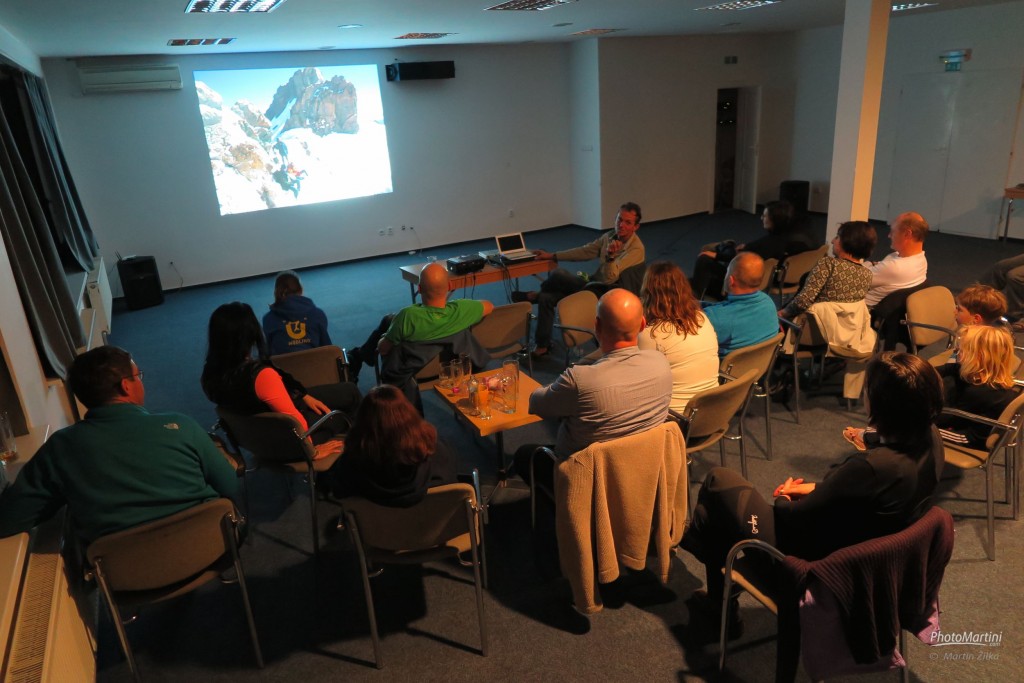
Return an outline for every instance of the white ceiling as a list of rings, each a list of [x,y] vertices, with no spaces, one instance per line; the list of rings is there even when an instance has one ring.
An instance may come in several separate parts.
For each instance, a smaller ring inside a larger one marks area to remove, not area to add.
[[[288,0],[274,12],[261,14],[184,14],[188,0],[0,0],[0,25],[40,57],[292,51],[401,47],[420,44],[434,45],[573,41],[587,39],[571,33],[596,28],[623,29],[612,36],[655,36],[697,34],[758,33],[788,31],[843,23],[844,0],[789,0],[762,8],[740,11],[693,11],[719,0],[578,0],[544,11],[482,11],[502,0]],[[168,48],[168,39],[236,37],[236,41],[226,46]],[[1008,0],[940,0],[939,6],[900,14],[907,15],[997,3]],[[395,40],[396,36],[410,32],[449,32],[455,34],[439,40]],[[363,28],[339,30],[341,24],[363,24]],[[565,22],[572,24],[558,28],[552,25]]]

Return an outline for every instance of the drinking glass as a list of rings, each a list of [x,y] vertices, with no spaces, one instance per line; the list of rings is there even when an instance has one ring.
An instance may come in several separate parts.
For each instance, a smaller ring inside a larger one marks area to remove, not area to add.
[[[505,412],[511,414],[516,412],[518,394],[519,372],[519,364],[517,360],[513,359],[507,359],[503,361],[501,374],[502,398]]]
[[[492,414],[491,401],[491,392],[487,386],[486,382],[482,382],[479,387],[474,398],[475,407],[478,412],[477,417],[483,420],[491,419]]]
[[[451,387],[454,394],[461,394],[463,391],[463,378],[462,365],[460,361],[456,359],[449,364],[449,371]]]
[[[439,380],[439,386],[446,389],[450,389],[452,386],[451,374],[452,368],[449,363],[442,363],[440,367]]]
[[[0,414],[0,461],[6,461],[14,458],[17,453],[17,445],[13,430],[13,425],[8,414],[5,411]]]
[[[463,376],[467,378],[471,376],[473,371],[472,361],[468,353],[459,353],[459,360],[461,364]]]

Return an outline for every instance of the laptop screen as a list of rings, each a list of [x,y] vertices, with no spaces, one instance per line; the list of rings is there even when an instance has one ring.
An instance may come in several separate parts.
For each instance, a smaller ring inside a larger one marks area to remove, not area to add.
[[[525,249],[522,233],[513,233],[515,234],[502,235],[495,237],[499,252],[503,253]]]

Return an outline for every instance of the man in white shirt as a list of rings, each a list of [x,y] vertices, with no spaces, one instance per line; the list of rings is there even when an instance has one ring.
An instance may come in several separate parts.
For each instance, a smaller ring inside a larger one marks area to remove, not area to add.
[[[887,295],[895,291],[913,287],[924,282],[927,275],[927,262],[923,246],[929,229],[928,224],[921,215],[913,212],[906,212],[897,217],[890,230],[889,235],[892,247],[895,251],[880,261],[864,264],[873,274],[871,286],[865,298],[868,308],[875,306]]]

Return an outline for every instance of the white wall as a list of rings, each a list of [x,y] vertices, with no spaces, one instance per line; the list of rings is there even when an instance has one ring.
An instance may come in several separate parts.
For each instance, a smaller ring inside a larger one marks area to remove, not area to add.
[[[572,223],[600,230],[605,225],[601,211],[601,179],[600,76],[598,66],[598,40],[592,39],[574,43],[571,49],[569,70],[570,92],[570,101],[572,200]]]
[[[1014,2],[965,9],[894,18],[890,25],[886,64],[886,74],[883,90],[870,216],[884,219],[888,214],[891,174],[899,115],[899,91],[905,78],[915,74],[941,74],[943,67],[938,54],[952,49],[969,48],[973,50],[972,59],[963,65],[963,72],[1016,68],[1024,73],[1024,3]],[[1002,181],[987,190],[988,198],[978,198],[987,203],[990,221],[994,224],[1003,188]],[[1007,167],[1010,141],[1007,139],[1007,156],[991,161],[999,167],[1000,180]],[[1017,135],[1015,157],[1024,157],[1024,137]],[[894,211],[914,209],[910,207],[892,207]],[[1024,177],[1018,177],[1013,183],[1024,181]],[[958,74],[948,74],[953,79]]]
[[[185,87],[182,91],[82,96],[78,88],[75,66],[70,60],[44,60],[44,68],[68,161],[105,257],[112,263],[115,252],[156,256],[165,288],[178,285],[167,265],[172,260],[188,285],[344,260],[484,237],[511,230],[529,231],[572,222],[570,192],[568,46],[528,45],[198,56],[156,59],[180,64]],[[455,60],[456,78],[449,80],[381,83],[392,164],[394,193],[374,197],[220,217],[190,71],[194,70],[392,62],[396,57],[404,61]],[[379,237],[379,229],[393,225],[395,235]],[[415,234],[400,231],[400,225],[415,225]]]
[[[620,202],[631,200],[643,206],[645,222],[712,210],[717,93],[720,88],[762,86],[762,111],[758,197],[760,201],[777,197],[779,182],[784,179],[790,163],[789,121],[792,117],[793,88],[791,75],[787,73],[790,34],[754,36],[694,36],[638,39],[618,38],[600,42],[601,159],[602,216],[608,226]],[[724,65],[727,54],[739,57],[737,65]]]
[[[791,123],[792,155],[789,175],[793,180],[808,180],[811,184],[810,211],[827,212],[829,194],[833,140],[834,136],[842,35],[842,26],[836,26],[798,32],[794,36],[793,72],[795,76],[795,91],[794,114]]]

